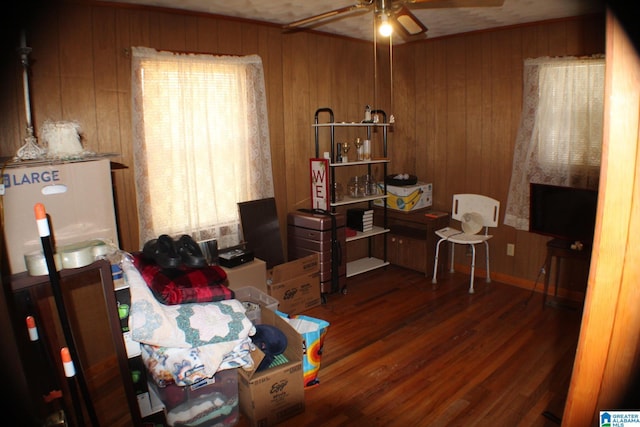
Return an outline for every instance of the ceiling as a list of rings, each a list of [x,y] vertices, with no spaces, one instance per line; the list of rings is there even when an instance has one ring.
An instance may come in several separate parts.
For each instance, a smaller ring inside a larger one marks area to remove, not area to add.
[[[596,13],[604,10],[604,0],[505,0],[501,7],[459,7],[420,9],[408,4],[413,14],[421,20],[428,28],[428,37],[433,38],[479,30]],[[236,17],[282,25],[344,7],[355,5],[359,0],[110,0],[116,2],[186,10]],[[361,9],[314,23],[314,30],[365,40],[373,41],[373,13],[368,9]],[[402,42],[399,37],[395,37],[394,42]],[[449,0],[452,5],[458,0]]]

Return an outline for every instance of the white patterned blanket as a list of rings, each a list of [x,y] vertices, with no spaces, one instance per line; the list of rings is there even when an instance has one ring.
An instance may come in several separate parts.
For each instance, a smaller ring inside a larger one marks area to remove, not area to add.
[[[152,366],[145,362],[154,377],[166,377],[169,373],[178,385],[192,384],[202,375],[212,377],[224,362],[234,358],[236,363],[243,365],[244,354],[235,354],[246,345],[249,336],[255,334],[255,327],[245,314],[245,309],[242,303],[236,299],[206,303],[196,303],[172,305],[164,305],[157,300],[130,259],[125,257],[123,261],[124,277],[130,288],[131,302],[129,326],[133,340],[148,346],[147,350],[159,346],[148,353],[157,355],[159,350],[164,357],[155,360]],[[184,374],[185,369],[189,370],[188,365],[200,372],[192,378]],[[182,368],[176,367],[175,363],[180,360],[184,361]]]

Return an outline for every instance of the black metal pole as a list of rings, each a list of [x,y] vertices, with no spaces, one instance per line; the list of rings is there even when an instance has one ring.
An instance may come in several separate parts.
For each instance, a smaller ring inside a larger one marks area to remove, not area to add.
[[[82,406],[80,406],[80,396],[78,396],[78,389],[75,378],[76,374],[76,369],[68,349],[67,347],[62,347],[60,350],[60,359],[62,359],[62,366],[64,369],[64,374],[67,378],[67,382],[69,386],[69,391],[71,394],[71,400],[73,403],[73,409],[76,414],[76,422],[78,426],[84,426],[84,415],[82,412]]]
[[[32,344],[32,351],[33,355],[37,360],[38,365],[35,370],[38,381],[42,384],[41,388],[42,392],[42,399],[48,413],[44,414],[45,418],[55,416],[53,410],[65,412],[62,392],[55,370],[53,359],[46,345],[40,338],[35,318],[32,316],[26,316],[26,322],[29,338]],[[30,374],[33,379],[33,373]]]
[[[37,203],[34,208],[36,220],[48,270],[49,277],[53,294],[61,325],[71,359],[80,362],[76,348],[72,330],[68,318],[64,302],[60,284],[59,275],[55,263],[53,248],[45,207],[42,203]],[[79,369],[77,373],[77,381],[84,399],[85,406],[93,427],[99,425],[82,369]]]

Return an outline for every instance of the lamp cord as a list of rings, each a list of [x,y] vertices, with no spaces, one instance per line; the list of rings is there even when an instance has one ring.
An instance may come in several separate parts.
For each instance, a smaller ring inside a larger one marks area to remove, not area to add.
[[[393,107],[394,103],[393,82],[393,41],[392,36],[393,38],[393,33],[389,35],[389,62],[390,84],[390,122],[395,121],[394,116],[394,111]]]
[[[533,287],[529,296],[525,301],[524,304],[526,306],[533,296],[541,275],[543,274],[547,274],[549,273],[545,271],[545,266],[543,265],[539,270],[538,274],[535,280]]]
[[[378,66],[377,43],[377,37],[376,18],[374,14],[373,23],[373,30],[374,42],[373,46],[374,54],[374,81],[373,106],[373,110],[377,110],[380,109],[377,103],[377,94],[378,72]]]

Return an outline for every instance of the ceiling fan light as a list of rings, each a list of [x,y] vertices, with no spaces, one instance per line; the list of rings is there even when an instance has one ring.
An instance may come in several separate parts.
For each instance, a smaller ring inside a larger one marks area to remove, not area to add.
[[[380,15],[380,24],[378,30],[381,36],[386,37],[390,36],[392,34],[393,30],[393,29],[388,19],[387,15],[383,13],[383,14]]]
[[[410,35],[415,35],[420,33],[424,31],[422,27],[415,22],[410,16],[406,15],[400,15],[396,18],[400,24]]]

